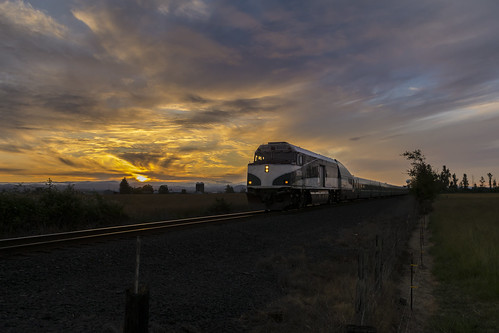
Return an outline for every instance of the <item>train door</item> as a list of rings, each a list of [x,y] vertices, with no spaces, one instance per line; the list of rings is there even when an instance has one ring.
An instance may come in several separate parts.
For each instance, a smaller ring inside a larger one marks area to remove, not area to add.
[[[338,165],[337,166],[338,183],[337,186],[340,191],[342,187],[342,177],[340,169]]]
[[[320,165],[319,168],[319,184],[321,187],[325,187],[326,185],[326,167],[324,165]]]

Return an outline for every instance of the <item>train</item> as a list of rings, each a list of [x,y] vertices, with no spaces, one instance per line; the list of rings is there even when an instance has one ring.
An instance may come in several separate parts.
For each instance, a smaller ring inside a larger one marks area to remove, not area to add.
[[[248,164],[247,183],[247,195],[249,203],[264,205],[266,210],[278,210],[292,208],[300,208],[309,205],[333,203],[348,200],[374,198],[408,194],[407,186],[398,186],[353,176],[344,165],[335,159],[329,158],[286,142],[269,142],[259,146],[255,152],[253,162]]]

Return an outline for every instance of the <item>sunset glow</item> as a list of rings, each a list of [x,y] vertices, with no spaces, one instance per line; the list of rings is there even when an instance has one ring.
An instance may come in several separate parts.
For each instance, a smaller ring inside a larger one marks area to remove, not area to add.
[[[140,182],[145,182],[150,180],[151,179],[146,176],[142,175],[133,175],[135,179],[139,181]]]
[[[464,173],[478,177],[488,173],[499,174],[499,145],[496,132],[499,127],[498,32],[497,7],[493,2],[477,5],[469,1],[411,2],[402,6],[383,0],[371,3],[309,1],[290,4],[284,0],[243,2],[193,0],[171,1],[35,1],[10,0],[0,3],[0,67],[0,182],[60,181],[119,180],[126,177],[140,181],[237,183],[245,181],[247,164],[260,144],[272,141],[285,141],[339,160],[357,176],[405,185],[407,162],[399,155],[407,150],[420,149],[437,169],[445,164],[460,177]]]

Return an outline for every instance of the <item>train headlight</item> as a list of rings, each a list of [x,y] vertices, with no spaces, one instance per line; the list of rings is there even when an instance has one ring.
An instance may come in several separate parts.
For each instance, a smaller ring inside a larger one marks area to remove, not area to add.
[[[251,185],[252,183],[252,181],[250,179],[248,182],[248,185]]]
[[[265,172],[268,173],[269,171],[269,165],[265,165]]]
[[[290,182],[287,180],[285,180],[284,183],[287,184]]]

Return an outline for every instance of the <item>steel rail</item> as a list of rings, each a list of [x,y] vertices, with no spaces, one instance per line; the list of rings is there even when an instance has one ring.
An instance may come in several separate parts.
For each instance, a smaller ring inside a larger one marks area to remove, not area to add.
[[[217,215],[161,221],[109,227],[72,231],[68,232],[29,236],[5,239],[0,239],[0,257],[9,254],[30,251],[74,243],[89,241],[100,240],[107,238],[114,238],[124,236],[136,235],[151,232],[156,232],[162,229],[187,227],[211,223],[233,220],[250,217],[264,213],[264,210]]]

